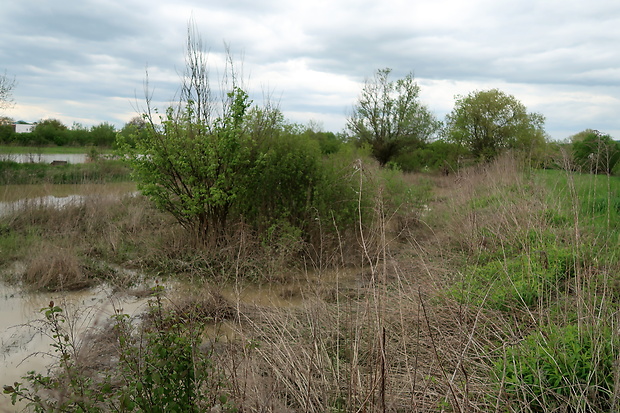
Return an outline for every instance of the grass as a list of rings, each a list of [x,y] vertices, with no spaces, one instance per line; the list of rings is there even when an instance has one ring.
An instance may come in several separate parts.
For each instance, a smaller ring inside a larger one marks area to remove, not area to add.
[[[0,145],[0,154],[87,154],[91,152],[93,148],[91,147],[56,146],[43,146],[39,147],[29,146],[16,146]],[[108,148],[97,148],[96,150],[100,153],[112,153],[112,150]]]
[[[56,184],[76,184],[98,182],[121,182],[130,180],[130,170],[120,160],[100,160],[100,161],[82,164],[70,164],[54,166],[36,163],[20,163],[9,161],[0,161],[0,184],[4,185],[15,184],[39,184],[43,183]]]
[[[112,268],[132,268],[155,277],[172,276],[186,286],[167,294],[166,308],[189,320],[197,307],[210,324],[204,344],[230,403],[241,411],[368,412],[558,412],[618,411],[620,380],[617,332],[620,291],[616,199],[620,184],[616,177],[580,175],[559,171],[526,171],[511,157],[492,164],[461,171],[457,177],[406,175],[411,188],[432,187],[435,196],[404,217],[391,213],[395,208],[377,199],[372,211],[374,218],[349,238],[342,238],[340,263],[357,262],[347,267],[312,264],[288,266],[282,258],[268,257],[261,241],[238,226],[229,246],[219,251],[200,250],[166,214],[155,210],[141,197],[96,200],[61,211],[38,209],[0,219],[0,230],[15,243],[23,242],[39,253],[29,256],[15,246],[0,255],[0,265],[26,260],[25,273],[41,279],[45,268],[64,268],[56,273],[73,274],[75,279],[106,280],[125,286],[132,281]],[[252,283],[281,283],[303,299],[290,306],[274,306],[244,301],[244,288],[252,288]],[[52,277],[49,288],[67,281]],[[92,342],[110,343],[100,337]]]

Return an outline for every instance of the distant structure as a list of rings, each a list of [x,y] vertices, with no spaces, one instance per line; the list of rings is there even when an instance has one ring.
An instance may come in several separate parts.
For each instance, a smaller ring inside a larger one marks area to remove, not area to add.
[[[15,133],[27,133],[32,132],[36,124],[30,124],[23,122],[18,122],[13,124]]]

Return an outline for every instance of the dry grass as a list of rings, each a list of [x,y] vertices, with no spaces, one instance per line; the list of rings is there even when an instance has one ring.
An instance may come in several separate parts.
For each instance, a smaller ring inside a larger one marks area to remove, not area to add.
[[[86,277],[82,269],[74,252],[67,248],[62,248],[50,245],[46,245],[34,255],[28,264],[23,275],[23,282],[37,290],[58,291],[67,291],[85,288],[91,285],[93,281]]]
[[[485,307],[484,301],[490,290],[477,292],[484,304],[476,304],[457,300],[449,290],[464,279],[465,268],[474,268],[490,256],[503,256],[506,263],[511,250],[520,250],[529,261],[539,260],[542,252],[530,250],[524,234],[551,232],[544,213],[549,208],[544,190],[525,178],[516,160],[508,157],[488,165],[461,171],[458,176],[424,177],[433,180],[435,198],[421,214],[411,221],[394,223],[398,217],[386,214],[380,200],[375,206],[373,223],[360,225],[355,238],[341,238],[342,248],[331,249],[329,259],[309,259],[297,278],[286,272],[287,256],[301,250],[298,245],[281,245],[265,266],[256,236],[241,224],[236,232],[237,239],[218,255],[226,264],[215,264],[209,251],[199,250],[188,253],[194,244],[163,217],[138,200],[124,200],[120,205],[100,203],[82,206],[71,213],[84,221],[73,224],[49,211],[45,219],[56,228],[72,228],[49,238],[99,240],[83,250],[89,257],[123,257],[119,262],[135,268],[157,268],[180,275],[192,288],[180,288],[168,294],[168,307],[189,320],[198,319],[212,323],[206,337],[218,372],[225,378],[232,402],[243,412],[452,412],[542,411],[505,394],[505,378],[495,376],[494,364],[533,332],[556,322],[569,322],[576,312],[580,325],[618,328],[617,313],[604,297],[613,295],[613,273],[618,267],[596,265],[592,260],[577,268],[577,276],[544,293],[557,298],[563,290],[569,291],[553,307],[541,302],[537,307],[517,306],[508,312]],[[300,305],[276,306],[243,302],[241,297],[222,293],[217,283],[225,272],[232,273],[233,281],[245,280],[248,274],[256,274],[256,279],[288,285],[281,294],[291,298],[303,298]],[[80,266],[74,249],[42,248],[41,257],[32,261],[32,278],[38,278],[46,266],[41,263],[57,261],[55,273],[70,272],[78,279]],[[581,409],[566,406],[555,411],[597,411],[577,383],[567,382],[575,397],[586,400]],[[569,227],[552,229],[559,240],[584,242],[575,222]],[[353,261],[359,266],[341,281],[334,264]],[[330,271],[336,271],[335,282],[325,283]],[[130,243],[140,254],[124,251]],[[322,251],[314,250],[314,257],[321,257]],[[507,268],[498,278],[509,276]],[[596,348],[603,348],[600,336]],[[522,395],[531,390],[523,386]]]

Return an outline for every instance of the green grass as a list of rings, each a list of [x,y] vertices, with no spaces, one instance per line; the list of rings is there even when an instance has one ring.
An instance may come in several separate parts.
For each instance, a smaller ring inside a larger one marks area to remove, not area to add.
[[[70,164],[54,166],[45,164],[31,163],[18,163],[10,161],[0,161],[0,184],[4,185],[15,184],[40,184],[44,183],[53,184],[78,184],[90,182],[95,182],[99,183],[108,182],[122,182],[131,180],[129,168],[121,161],[117,160],[108,160],[82,164]]]
[[[88,154],[94,147],[83,147],[61,146],[14,146],[0,145],[0,154],[73,154]],[[104,148],[96,147],[97,152],[101,154],[112,153],[111,148]]]
[[[560,225],[575,226],[576,220],[581,231],[585,231],[596,243],[600,247],[617,246],[620,239],[620,177],[614,176],[572,173],[568,174],[563,171],[540,171],[536,176],[536,180],[549,190],[547,202],[551,207],[547,212],[550,222]]]

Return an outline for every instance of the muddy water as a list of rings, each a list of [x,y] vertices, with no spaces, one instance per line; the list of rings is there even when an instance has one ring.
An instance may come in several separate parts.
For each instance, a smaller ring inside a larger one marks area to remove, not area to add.
[[[146,310],[146,298],[138,299],[125,295],[115,295],[109,288],[101,287],[72,293],[34,293],[0,282],[0,385],[10,385],[32,370],[42,373],[55,361],[50,352],[51,339],[38,329],[42,325],[35,320],[44,320],[41,311],[51,300],[66,310],[74,322],[77,335],[108,320],[116,308],[122,308],[125,313],[133,315]],[[358,271],[323,274],[303,274],[296,277],[286,275],[287,283],[276,282],[263,285],[239,284],[219,287],[221,294],[232,303],[240,302],[261,307],[294,307],[302,304],[306,298],[331,293],[340,289],[355,289],[359,287],[360,277]],[[34,205],[58,208],[74,203],[82,202],[89,197],[118,197],[135,192],[135,185],[131,183],[72,185],[8,185],[0,187],[0,217]],[[10,405],[10,398],[0,394],[0,413],[18,411],[16,407]],[[172,289],[178,289],[182,294],[183,286],[175,285]]]
[[[114,294],[110,288],[100,287],[77,292],[63,293],[34,293],[0,282],[0,374],[0,385],[10,385],[17,381],[23,382],[21,377],[33,370],[39,373],[46,373],[47,369],[55,360],[51,347],[52,339],[45,333],[41,321],[45,318],[40,309],[47,307],[51,301],[63,308],[68,320],[66,325],[70,325],[77,338],[89,329],[105,324],[115,312],[117,308],[130,315],[135,315],[145,310],[147,298],[140,299],[127,295]],[[0,412],[19,411],[16,406],[11,406],[9,396],[1,395],[0,400]]]
[[[77,184],[55,185],[47,184],[25,185],[4,185],[0,187],[0,217],[30,207],[51,207],[60,208],[65,206],[82,202],[89,196],[106,197],[119,197],[136,191],[136,187],[134,183],[126,182],[120,183],[92,184]]]

